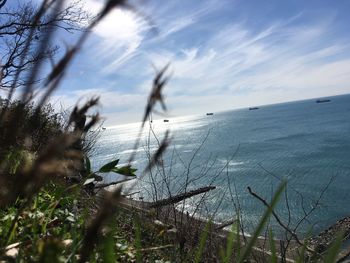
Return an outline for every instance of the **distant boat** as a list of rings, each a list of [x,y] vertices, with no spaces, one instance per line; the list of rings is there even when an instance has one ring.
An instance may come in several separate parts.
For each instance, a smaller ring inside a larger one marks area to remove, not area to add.
[[[250,107],[249,110],[258,110],[260,108],[258,107]]]
[[[315,103],[322,103],[329,102],[332,100],[328,99],[319,99],[315,101],[317,102]]]
[[[169,122],[169,120],[168,119],[164,119],[164,122]]]
[[[104,127],[102,127],[102,130],[106,130],[106,128]]]
[[[207,117],[208,116],[214,115],[214,113],[206,113]]]

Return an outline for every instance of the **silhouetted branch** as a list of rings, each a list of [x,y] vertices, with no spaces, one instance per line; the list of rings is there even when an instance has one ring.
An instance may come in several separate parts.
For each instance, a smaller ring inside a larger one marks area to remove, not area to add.
[[[250,187],[247,187],[248,192],[254,197],[258,199],[260,201],[268,208],[272,209],[272,214],[280,226],[283,228],[294,237],[297,242],[301,245],[303,245],[303,244],[299,239],[295,232],[294,232],[285,225],[278,216],[274,210],[273,210],[268,202],[257,194],[252,191]]]

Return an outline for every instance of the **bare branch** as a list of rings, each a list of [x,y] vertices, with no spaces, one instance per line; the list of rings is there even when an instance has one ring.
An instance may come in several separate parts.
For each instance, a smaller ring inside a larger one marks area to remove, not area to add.
[[[254,197],[260,201],[268,208],[272,209],[272,214],[280,226],[283,228],[294,237],[297,242],[301,245],[303,245],[303,244],[299,239],[295,232],[294,232],[285,225],[280,219],[274,210],[273,210],[268,202],[257,194],[252,191],[250,187],[247,187],[248,192]]]
[[[78,31],[82,31],[84,27],[90,20],[90,16],[83,8],[83,1],[79,0],[73,2],[61,9],[60,6],[64,1],[51,1],[45,0],[39,7],[30,2],[20,2],[16,9],[11,7],[1,13],[0,26],[0,54],[2,81],[0,89],[10,89],[8,99],[11,99],[15,89],[21,86],[30,86],[40,81],[44,76],[37,76],[36,79],[26,79],[23,74],[32,69],[34,65],[39,65],[51,58],[57,53],[59,46],[51,44],[47,39],[51,39],[50,34],[55,31],[62,30],[71,33]],[[0,6],[5,4],[6,1],[0,1]],[[44,42],[46,46],[45,50],[41,48]]]

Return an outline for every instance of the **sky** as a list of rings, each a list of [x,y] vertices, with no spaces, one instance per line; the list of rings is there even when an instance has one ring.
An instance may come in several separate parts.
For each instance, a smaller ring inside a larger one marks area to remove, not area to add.
[[[171,78],[164,91],[165,99],[168,109],[167,118],[184,115],[202,114],[254,106],[350,93],[350,15],[350,1],[346,0],[283,0],[183,0],[133,2],[138,13],[129,10],[117,9],[95,28],[92,35],[75,61],[60,90],[53,96],[52,101],[68,107],[93,95],[99,95],[101,99],[100,112],[106,119],[105,126],[140,121],[156,71],[170,62],[169,74]],[[98,0],[86,0],[85,8],[95,15],[102,7],[102,2]],[[68,40],[62,35],[62,44]]]

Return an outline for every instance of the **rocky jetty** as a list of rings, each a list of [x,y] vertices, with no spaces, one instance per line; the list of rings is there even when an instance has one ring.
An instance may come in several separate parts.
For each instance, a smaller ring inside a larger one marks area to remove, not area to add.
[[[332,242],[336,239],[339,234],[343,234],[344,236],[344,241],[349,239],[350,237],[350,216],[348,216],[337,221],[336,223],[320,233],[316,236],[310,239],[309,243],[311,247],[313,247],[316,252],[321,253],[325,252]]]

